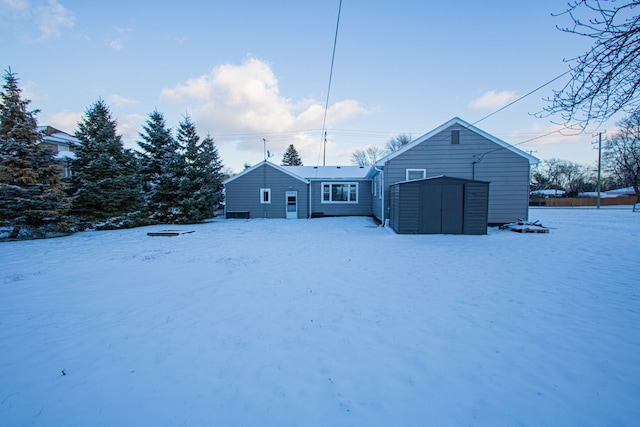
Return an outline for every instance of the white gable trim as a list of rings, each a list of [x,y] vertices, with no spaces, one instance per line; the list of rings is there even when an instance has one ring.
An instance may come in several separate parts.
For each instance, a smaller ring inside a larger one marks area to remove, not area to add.
[[[525,158],[528,160],[530,165],[535,165],[539,163],[539,159],[488,133],[457,117],[454,118],[409,143],[400,149],[379,160],[376,164],[376,166],[382,166],[387,162],[418,145],[424,142],[453,125],[458,125],[479,135],[487,139],[501,147]]]
[[[245,170],[240,173],[229,178],[223,181],[223,186],[259,168],[264,165],[270,166],[271,167],[302,182],[308,185],[310,181],[299,176],[273,163],[272,163],[265,160]]]

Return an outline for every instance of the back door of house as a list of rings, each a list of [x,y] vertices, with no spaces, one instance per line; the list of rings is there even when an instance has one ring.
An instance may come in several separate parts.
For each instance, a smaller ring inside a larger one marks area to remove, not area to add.
[[[286,199],[286,219],[298,219],[297,208],[297,191],[288,191],[285,193]]]

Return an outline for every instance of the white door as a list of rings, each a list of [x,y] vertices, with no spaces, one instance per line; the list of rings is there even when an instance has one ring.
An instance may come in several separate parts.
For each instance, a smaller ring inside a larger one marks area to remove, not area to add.
[[[286,199],[286,219],[298,219],[297,210],[297,191],[288,191],[285,193]]]

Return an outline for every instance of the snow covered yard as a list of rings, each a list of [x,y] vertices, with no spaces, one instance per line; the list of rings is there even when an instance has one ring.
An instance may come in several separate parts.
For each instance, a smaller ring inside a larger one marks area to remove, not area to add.
[[[640,415],[640,214],[624,209],[532,209],[529,218],[552,228],[550,234],[520,234],[492,228],[487,236],[398,236],[364,218],[329,218],[309,220],[223,220],[187,227],[148,227],[129,230],[80,233],[63,239],[0,243],[0,426],[77,426],[396,426],[638,426]],[[145,233],[169,228],[196,231],[177,237],[148,237]]]

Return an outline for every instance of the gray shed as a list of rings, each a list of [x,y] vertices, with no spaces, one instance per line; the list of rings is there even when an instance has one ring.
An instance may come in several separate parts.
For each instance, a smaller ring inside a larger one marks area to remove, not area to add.
[[[445,176],[401,182],[390,186],[390,227],[399,234],[465,234],[478,235],[487,233],[488,217],[489,182],[472,180]]]

